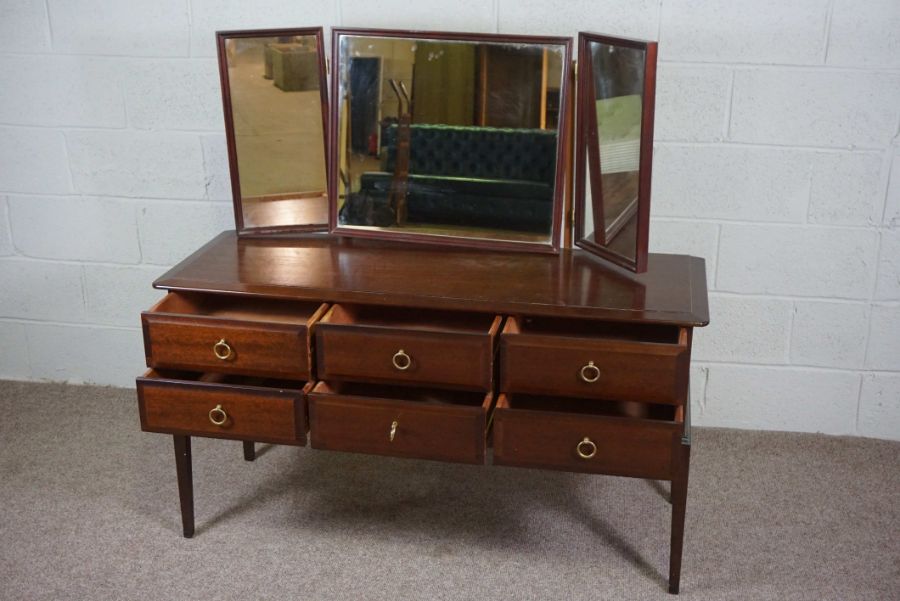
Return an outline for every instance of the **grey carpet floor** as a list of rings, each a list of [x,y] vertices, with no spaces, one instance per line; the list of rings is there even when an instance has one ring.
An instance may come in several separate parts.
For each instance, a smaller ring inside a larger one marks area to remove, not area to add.
[[[194,439],[197,534],[191,541],[181,537],[171,437],[140,432],[134,391],[99,387],[0,382],[0,599],[305,599],[314,600],[451,599],[494,600],[666,599],[669,524],[668,483],[496,467],[473,467],[263,445],[257,462],[244,462],[239,442]],[[681,599],[900,600],[900,444],[854,438],[696,428],[692,462]]]

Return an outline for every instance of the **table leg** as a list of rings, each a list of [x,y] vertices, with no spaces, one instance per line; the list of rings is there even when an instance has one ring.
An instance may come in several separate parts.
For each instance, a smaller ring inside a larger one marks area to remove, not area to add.
[[[189,538],[194,535],[194,513],[193,494],[191,448],[190,436],[173,435],[178,485],[184,537]]]
[[[244,459],[247,461],[253,461],[256,459],[255,444],[253,441],[243,441],[243,447]]]
[[[689,472],[690,450],[690,443],[685,442],[679,437],[676,442],[675,455],[675,473],[672,481],[671,492],[672,515],[670,553],[669,584],[669,593],[677,595],[679,591],[684,529]]]

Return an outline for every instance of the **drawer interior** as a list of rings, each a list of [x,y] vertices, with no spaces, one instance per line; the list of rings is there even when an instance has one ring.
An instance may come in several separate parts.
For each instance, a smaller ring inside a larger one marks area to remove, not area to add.
[[[685,331],[677,326],[654,324],[639,324],[610,322],[572,318],[542,317],[510,317],[503,333],[557,336],[647,342],[678,345],[684,342]]]
[[[313,389],[312,393],[331,394],[341,396],[364,397],[420,403],[424,405],[474,407],[482,407],[489,409],[493,394],[460,390],[443,390],[403,386],[364,384],[349,382],[329,382],[319,381]]]
[[[452,332],[482,334],[495,334],[499,328],[501,317],[490,314],[469,312],[430,310],[413,308],[344,304],[334,304],[320,322],[325,323],[422,331]]]
[[[204,383],[211,384],[221,384],[235,386],[271,388],[297,390],[302,390],[307,383],[303,381],[226,374],[210,373],[204,373],[164,369],[149,369],[144,376],[149,379]]]
[[[226,295],[198,294],[183,292],[171,292],[149,311],[153,313],[187,315],[255,322],[278,323],[302,326],[310,326],[326,308],[321,303],[278,299],[252,298]]]
[[[643,419],[662,422],[679,423],[683,422],[683,407],[670,405],[588,399],[520,394],[501,394],[498,399],[497,409],[507,409],[533,411],[543,411],[590,416],[632,418]]]

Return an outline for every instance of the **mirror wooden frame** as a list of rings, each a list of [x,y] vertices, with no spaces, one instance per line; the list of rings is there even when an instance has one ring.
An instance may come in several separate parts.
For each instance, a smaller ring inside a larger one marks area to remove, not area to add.
[[[216,38],[220,81],[222,93],[225,129],[236,228],[239,236],[249,236],[296,232],[323,232],[328,230],[328,223],[316,223],[276,226],[245,227],[237,154],[226,49],[226,40],[240,38],[315,36],[318,61],[319,89],[320,93],[323,139],[323,151],[327,159],[328,147],[329,109],[323,27],[299,28],[217,31]],[[326,188],[330,179],[328,175],[328,163],[326,159]],[[329,196],[327,188],[325,196]]]
[[[575,145],[575,211],[575,243],[578,247],[634,272],[641,273],[647,270],[650,209],[657,46],[656,42],[614,37],[599,34],[580,32],[578,42],[577,104],[576,116],[577,126]],[[605,225],[602,232],[604,243],[598,243],[585,238],[586,228],[585,218],[586,186],[590,184],[594,223],[603,223],[603,210],[599,134],[595,104],[595,93],[592,57],[590,47],[591,41],[645,51],[644,76],[642,91],[641,130],[640,137],[635,260],[631,260],[605,247]]]
[[[571,146],[568,124],[571,117],[569,96],[571,92],[573,39],[569,37],[491,34],[433,31],[359,28],[332,28],[331,33],[331,62],[333,69],[331,80],[331,97],[334,105],[330,114],[328,165],[329,230],[332,234],[349,237],[384,239],[423,244],[532,252],[559,253],[563,223],[563,206]],[[550,239],[548,243],[522,242],[484,238],[472,238],[444,235],[356,229],[338,224],[339,157],[340,79],[341,40],[349,36],[475,42],[558,45],[563,49],[559,107],[558,132]]]

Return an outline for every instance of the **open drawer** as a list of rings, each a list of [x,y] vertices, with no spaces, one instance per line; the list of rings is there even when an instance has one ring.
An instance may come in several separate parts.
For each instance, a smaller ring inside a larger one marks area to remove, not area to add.
[[[529,318],[509,317],[501,334],[500,355],[501,391],[509,393],[546,394],[655,403],[684,404],[686,397],[689,372],[689,330],[674,326],[638,324],[626,324],[555,318]]]
[[[341,380],[441,386],[478,390],[490,390],[492,385],[494,344],[501,322],[501,317],[487,314],[359,305],[334,304],[316,327],[317,375],[319,379],[331,382]]]
[[[533,396],[499,394],[493,420],[494,464],[656,479],[671,479],[673,474],[673,453],[683,434],[683,407]]]
[[[224,295],[171,292],[152,308],[142,314],[146,358],[148,367],[273,377],[303,380],[310,379],[312,372],[310,345],[310,332],[313,325],[328,307],[320,303],[230,296]]]
[[[305,397],[312,385],[303,382],[283,381],[216,374],[204,374],[173,372],[158,372],[152,369],[136,379],[142,431],[234,439],[305,446],[307,429]]]
[[[407,387],[318,382],[309,395],[310,443],[313,448],[477,464],[484,463],[488,416],[493,399],[492,393],[464,391],[437,391]]]

